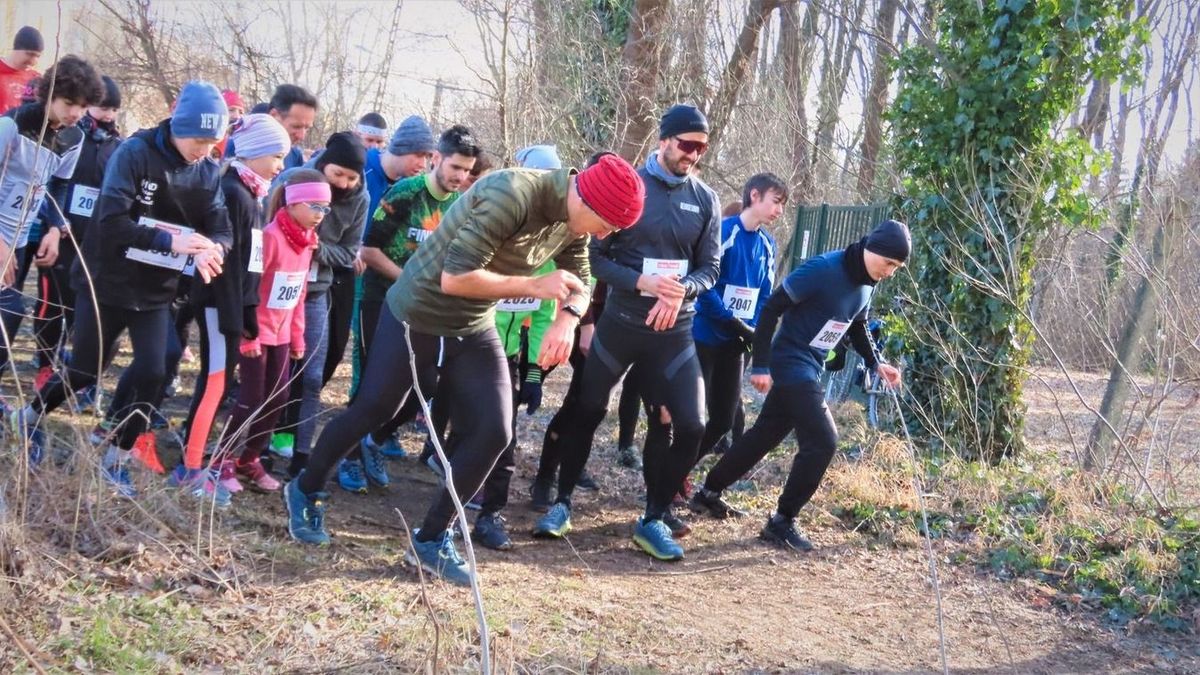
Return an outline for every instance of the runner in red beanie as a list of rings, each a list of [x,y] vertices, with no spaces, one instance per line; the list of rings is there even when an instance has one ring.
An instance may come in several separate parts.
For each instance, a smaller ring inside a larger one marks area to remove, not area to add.
[[[587,206],[609,224],[619,229],[626,229],[632,226],[642,215],[645,198],[645,185],[630,164],[615,154],[605,154],[600,156],[596,163],[580,172],[577,177],[577,187],[580,197]]]

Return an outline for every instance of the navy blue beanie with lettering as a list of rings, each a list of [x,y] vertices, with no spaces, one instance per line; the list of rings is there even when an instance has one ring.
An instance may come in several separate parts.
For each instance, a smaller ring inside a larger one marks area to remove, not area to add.
[[[228,108],[220,90],[213,84],[201,81],[192,81],[185,84],[179,95],[170,122],[171,134],[177,138],[199,138],[217,140],[224,138],[228,125]]]

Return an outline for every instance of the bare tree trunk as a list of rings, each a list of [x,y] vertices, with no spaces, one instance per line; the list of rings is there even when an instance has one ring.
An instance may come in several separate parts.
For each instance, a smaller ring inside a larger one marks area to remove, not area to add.
[[[832,155],[833,135],[839,119],[839,110],[848,79],[850,66],[857,48],[858,27],[865,9],[866,0],[859,0],[850,19],[838,18],[833,50],[827,49],[823,63],[821,81],[819,87],[817,122],[814,137],[814,147],[811,160],[816,172],[816,182],[824,189],[827,185]]]
[[[811,3],[806,6],[802,23],[800,4],[789,4],[782,7],[778,63],[781,69],[781,91],[786,100],[789,113],[789,141],[792,170],[789,182],[792,188],[792,201],[800,204],[812,202],[814,192],[810,156],[811,143],[808,134],[808,123],[806,98],[813,40],[817,32],[819,17],[816,5]]]
[[[725,127],[730,121],[732,112],[740,94],[750,77],[750,71],[754,64],[761,33],[772,12],[782,4],[794,4],[794,2],[780,2],[780,0],[751,0],[743,26],[736,41],[734,49],[723,71],[718,92],[708,111],[710,126],[709,142],[714,151],[715,156]]]
[[[878,156],[882,140],[882,117],[887,104],[887,94],[892,72],[890,61],[893,48],[891,42],[894,31],[898,0],[880,0],[876,18],[871,80],[864,107],[863,136],[861,156],[857,186],[857,191],[862,199],[869,201],[873,195]]]
[[[137,0],[128,3],[122,8],[117,8],[109,0],[99,0],[100,4],[116,19],[122,31],[135,41],[140,51],[146,72],[142,74],[144,79],[151,83],[163,98],[165,104],[169,107],[173,104],[178,93],[178,87],[171,84],[176,78],[165,71],[156,28],[151,18],[151,0]]]
[[[643,155],[656,120],[658,80],[662,61],[662,35],[670,7],[670,0],[637,0],[634,6],[622,55],[622,68],[626,84],[618,115],[619,142],[617,146],[620,155],[633,163]]]

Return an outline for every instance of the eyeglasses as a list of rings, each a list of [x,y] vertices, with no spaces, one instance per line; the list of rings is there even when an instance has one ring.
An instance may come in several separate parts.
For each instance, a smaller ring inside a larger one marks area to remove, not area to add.
[[[323,215],[328,215],[332,210],[331,206],[307,202],[305,204],[309,209],[315,213]]]
[[[686,140],[675,137],[676,144],[683,153],[688,154],[693,154],[702,155],[708,150],[708,143],[703,141]]]

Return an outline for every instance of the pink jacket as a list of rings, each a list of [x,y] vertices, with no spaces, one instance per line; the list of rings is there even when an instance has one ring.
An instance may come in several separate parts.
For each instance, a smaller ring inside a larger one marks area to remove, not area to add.
[[[313,250],[309,249],[297,252],[287,240],[277,222],[273,220],[263,228],[263,270],[259,291],[259,303],[256,311],[259,330],[257,340],[243,340],[241,348],[243,352],[256,346],[290,345],[290,351],[294,353],[305,353],[304,334],[304,303]]]

